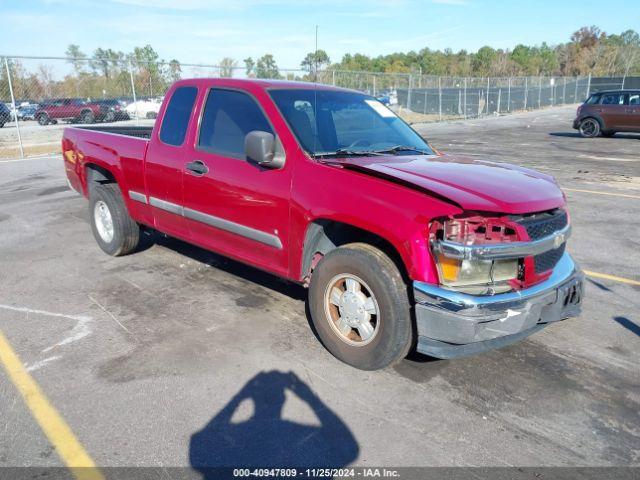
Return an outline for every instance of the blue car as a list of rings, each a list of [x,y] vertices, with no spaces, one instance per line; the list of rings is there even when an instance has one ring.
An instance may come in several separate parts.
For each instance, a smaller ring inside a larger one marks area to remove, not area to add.
[[[7,124],[11,119],[11,113],[9,109],[4,103],[0,102],[0,128],[2,128],[6,122]]]
[[[376,97],[376,99],[385,105],[388,106],[390,105],[390,96],[388,95],[380,95]]]

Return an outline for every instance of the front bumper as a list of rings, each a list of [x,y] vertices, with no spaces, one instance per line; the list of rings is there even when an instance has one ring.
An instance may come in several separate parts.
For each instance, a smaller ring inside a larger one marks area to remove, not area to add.
[[[580,122],[578,118],[574,118],[572,126],[573,126],[573,129],[579,129],[579,126]]]
[[[476,296],[444,289],[438,286],[417,281],[413,283],[418,337],[417,351],[439,358],[453,358],[471,355],[510,344],[528,336],[550,323],[579,315],[583,291],[583,274],[567,252],[556,265],[552,274],[547,280],[524,290],[488,296]]]

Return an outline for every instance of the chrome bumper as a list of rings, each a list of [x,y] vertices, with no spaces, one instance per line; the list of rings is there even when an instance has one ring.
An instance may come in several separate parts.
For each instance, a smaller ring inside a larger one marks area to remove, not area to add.
[[[557,264],[551,276],[543,282],[524,290],[488,296],[475,296],[444,289],[435,285],[421,282],[413,282],[418,338],[417,351],[439,358],[453,358],[470,355],[511,344],[539,330],[549,323],[579,315],[583,290],[583,273],[566,252]]]

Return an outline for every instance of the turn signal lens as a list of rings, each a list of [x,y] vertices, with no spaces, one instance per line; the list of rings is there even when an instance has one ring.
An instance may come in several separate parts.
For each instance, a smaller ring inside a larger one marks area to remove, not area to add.
[[[460,269],[460,261],[456,259],[440,256],[439,261],[439,265],[442,275],[443,280],[449,282],[454,282],[458,278],[458,274]]]

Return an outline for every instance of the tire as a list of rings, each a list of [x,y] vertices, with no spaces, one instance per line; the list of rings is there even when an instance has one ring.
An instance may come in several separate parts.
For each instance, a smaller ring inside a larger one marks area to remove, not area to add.
[[[94,122],[95,117],[92,111],[87,110],[87,111],[82,112],[80,118],[80,123],[86,124],[90,124]]]
[[[112,256],[121,256],[132,252],[138,245],[140,238],[140,227],[129,215],[118,185],[114,183],[93,185],[90,190],[89,203],[89,214],[92,231],[97,243],[104,252]],[[108,235],[108,228],[105,233],[105,223],[100,220],[105,207],[111,222],[111,236]]]
[[[616,132],[614,131],[602,131],[601,134],[604,138],[605,137],[609,138],[614,136]]]
[[[41,113],[43,114],[39,114],[36,119],[40,126],[46,126],[49,122],[49,118],[47,114],[45,113]]]
[[[147,112],[146,117],[148,119],[156,119],[157,117],[157,113],[155,112]]]
[[[413,331],[407,287],[398,269],[392,260],[379,249],[365,243],[352,243],[330,251],[314,269],[309,290],[309,307],[313,325],[324,346],[337,358],[354,367],[363,370],[378,370],[398,362],[406,356],[413,342]],[[367,319],[369,332],[365,331],[361,334],[360,328],[350,328],[349,322],[356,323],[362,319],[362,310],[376,312]],[[348,279],[361,285],[359,289],[352,289],[349,297]],[[333,293],[336,288],[341,293],[340,302],[343,306],[337,306]],[[371,298],[362,303],[362,296]]]
[[[116,116],[114,112],[113,111],[109,111],[105,116],[103,121],[106,122],[113,122],[116,120]]]
[[[589,117],[584,119],[580,121],[579,129],[581,136],[587,138],[592,138],[596,137],[600,134],[601,128],[600,123],[595,118]]]

